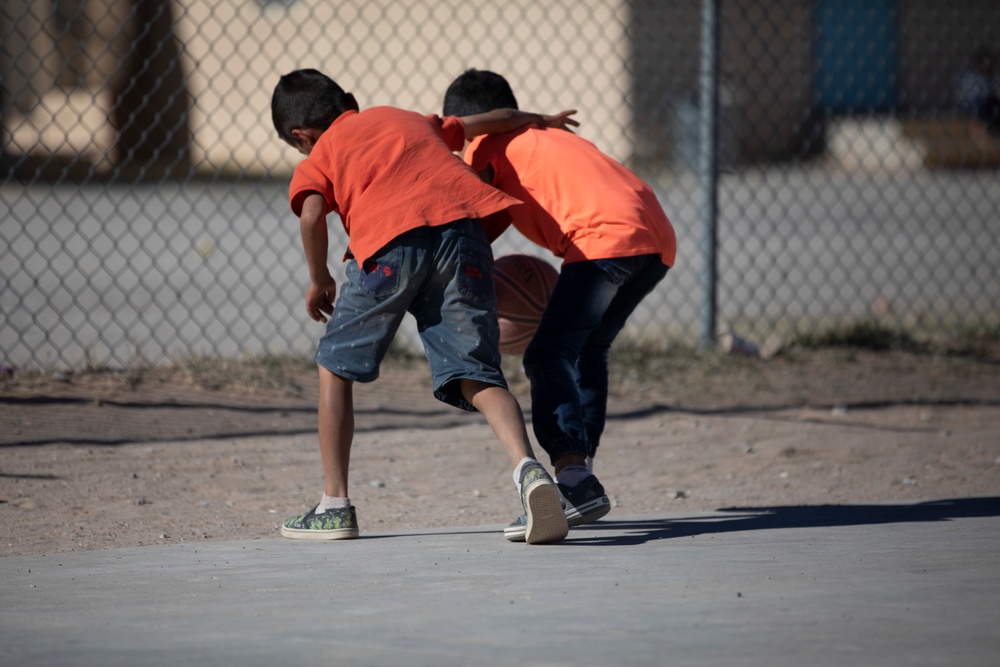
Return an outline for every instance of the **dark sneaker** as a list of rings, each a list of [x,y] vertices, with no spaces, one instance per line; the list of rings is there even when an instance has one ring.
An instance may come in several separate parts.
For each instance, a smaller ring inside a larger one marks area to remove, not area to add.
[[[521,500],[525,513],[503,531],[505,536],[511,542],[526,542],[530,544],[540,544],[562,540],[568,533],[568,526],[557,487],[542,465],[536,462],[525,464],[521,471]]]
[[[315,513],[318,506],[306,514],[286,520],[281,527],[281,535],[291,539],[322,540],[351,539],[358,537],[358,525],[354,506],[329,509],[322,513]]]
[[[611,505],[602,485],[594,475],[590,475],[576,485],[571,487],[561,484],[556,485],[565,501],[564,506],[565,515],[569,526],[576,526],[596,521],[610,512]]]
[[[525,538],[527,525],[527,514],[522,514],[513,522],[504,529],[504,535],[507,540],[513,542],[525,542]]]

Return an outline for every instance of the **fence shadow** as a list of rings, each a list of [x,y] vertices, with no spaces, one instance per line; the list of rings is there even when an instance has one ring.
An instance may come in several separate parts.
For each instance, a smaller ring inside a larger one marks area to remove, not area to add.
[[[313,402],[297,401],[271,405],[250,404],[235,400],[129,400],[71,396],[0,396],[0,407],[33,423],[33,427],[0,433],[0,446],[42,446],[56,444],[83,446],[112,446],[154,442],[186,442],[204,440],[290,436],[316,433],[316,407]],[[1000,400],[959,398],[953,399],[851,402],[836,405],[790,403],[729,405],[713,408],[679,407],[659,402],[630,409],[619,406],[610,407],[607,418],[609,423],[639,420],[662,415],[690,415],[708,417],[735,417],[752,416],[758,419],[799,424],[803,423],[905,433],[935,431],[937,427],[876,424],[843,418],[833,422],[784,412],[795,409],[809,408],[824,412],[840,407],[849,413],[866,410],[885,410],[903,406],[1000,408]],[[456,428],[470,424],[470,415],[429,403],[418,408],[385,406],[357,408],[359,433],[395,430],[429,431]],[[524,404],[525,418],[531,418],[530,405]]]
[[[636,545],[656,540],[762,530],[851,526],[951,521],[956,519],[1000,516],[1000,497],[946,499],[910,504],[882,504],[752,507],[735,507],[719,509],[719,514],[682,518],[648,519],[632,521],[601,521],[571,531],[570,538],[573,545]]]

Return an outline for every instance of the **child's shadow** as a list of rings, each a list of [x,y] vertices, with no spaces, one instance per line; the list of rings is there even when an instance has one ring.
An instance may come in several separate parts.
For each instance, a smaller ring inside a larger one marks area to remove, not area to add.
[[[940,500],[914,504],[836,505],[769,507],[746,507],[724,508],[718,511],[729,514],[698,516],[689,518],[653,519],[630,521],[602,521],[572,529],[568,541],[574,545],[635,545],[655,540],[713,534],[762,530],[943,521],[964,518],[1000,516],[1000,497],[985,497]]]

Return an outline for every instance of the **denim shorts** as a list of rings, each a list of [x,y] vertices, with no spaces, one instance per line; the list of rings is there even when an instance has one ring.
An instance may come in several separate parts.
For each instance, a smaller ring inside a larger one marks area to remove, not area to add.
[[[316,362],[337,376],[360,382],[370,382],[378,378],[380,365],[406,313],[412,313],[430,366],[435,398],[465,410],[476,410],[462,395],[457,380],[470,379],[507,388],[500,366],[499,335],[493,279],[493,254],[480,221],[467,219],[441,226],[416,228],[400,235],[359,266],[353,258],[347,265],[347,280],[340,288],[335,307],[317,351]]]

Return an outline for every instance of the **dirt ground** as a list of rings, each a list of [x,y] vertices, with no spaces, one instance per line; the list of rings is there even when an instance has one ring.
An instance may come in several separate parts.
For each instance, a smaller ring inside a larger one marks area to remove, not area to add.
[[[615,367],[608,425],[595,468],[613,501],[613,517],[700,512],[719,509],[909,502],[1000,496],[1000,366],[996,355],[977,358],[902,352],[868,352],[838,348],[815,351],[794,351],[766,361],[718,356],[637,359]],[[314,371],[298,367],[271,385],[207,382],[181,370],[145,378],[104,374],[36,377],[31,382],[7,378],[0,385],[0,557],[186,542],[277,537],[279,522],[312,506],[322,490],[315,427],[316,380]],[[420,362],[389,363],[376,383],[356,387],[357,431],[352,461],[351,492],[363,533],[452,526],[490,526],[500,530],[520,512],[508,461],[481,417],[449,408],[431,398],[426,370]],[[513,359],[510,374],[513,389],[530,417],[527,385]]]

